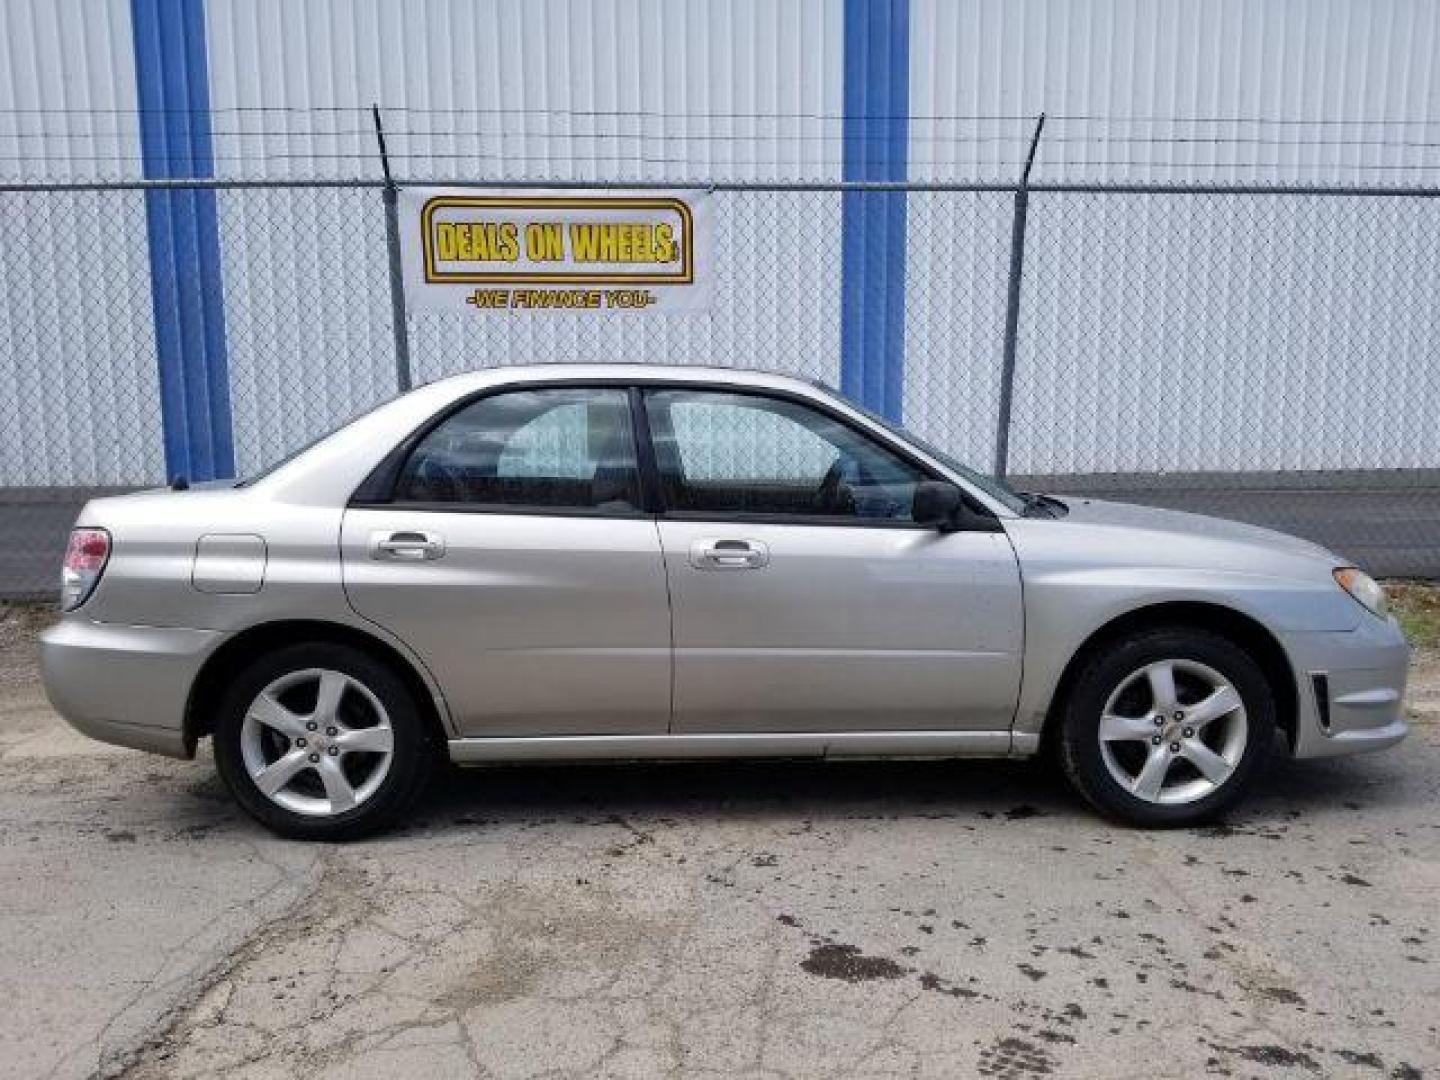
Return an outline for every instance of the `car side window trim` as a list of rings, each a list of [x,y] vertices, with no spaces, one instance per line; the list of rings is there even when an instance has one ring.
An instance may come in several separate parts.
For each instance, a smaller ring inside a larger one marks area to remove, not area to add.
[[[662,513],[664,506],[661,478],[643,388],[632,384],[628,389],[636,452],[639,470],[641,505],[648,516],[657,517]]]
[[[370,502],[352,500],[347,508],[359,510],[392,510],[425,514],[460,514],[629,520],[653,520],[655,515],[642,509],[626,510],[559,506],[553,507],[528,504],[444,502],[410,500]]]
[[[662,521],[711,521],[721,524],[731,521],[738,526],[809,526],[819,528],[886,528],[890,530],[906,530],[915,533],[933,533],[935,526],[923,526],[912,521],[897,521],[892,518],[870,517],[830,516],[826,514],[788,514],[748,513],[742,510],[663,510],[656,516]]]
[[[646,397],[650,392],[668,390],[732,392],[797,404],[812,409],[899,457],[931,479],[953,482],[890,435],[879,436],[821,400],[779,389],[756,387],[740,382],[677,379],[651,380],[589,378],[544,380],[491,387],[464,395],[424,421],[390,451],[355,490],[347,506],[357,509],[402,508],[416,513],[529,513],[540,516],[631,519],[656,517],[663,520],[860,528],[901,529],[928,531],[928,526],[880,519],[826,518],[805,515],[757,514],[673,510],[665,505]],[[515,389],[550,389],[554,388],[620,389],[629,391],[641,490],[641,509],[621,512],[597,509],[527,508],[505,505],[400,503],[393,494],[404,462],[417,444],[450,417],[479,400]],[[966,503],[979,514],[994,518],[994,512],[961,487]]]
[[[636,424],[633,388],[628,380],[573,379],[514,383],[488,388],[462,396],[427,418],[391,449],[356,488],[346,505],[353,509],[375,509],[398,508],[421,513],[449,512],[458,513],[526,514],[541,516],[632,519],[653,517],[653,513],[646,509],[619,510],[581,507],[550,507],[518,504],[426,502],[396,499],[396,489],[406,462],[417,447],[433,432],[459,413],[482,400],[518,390],[590,389],[627,392],[633,439],[639,434]],[[644,458],[636,441],[637,465],[643,504],[646,484]]]

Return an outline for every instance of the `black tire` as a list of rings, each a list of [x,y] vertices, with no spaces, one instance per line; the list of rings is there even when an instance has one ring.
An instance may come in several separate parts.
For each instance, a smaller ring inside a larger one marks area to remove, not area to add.
[[[219,774],[238,804],[255,819],[280,836],[302,840],[345,841],[370,835],[388,826],[412,806],[432,774],[438,755],[438,745],[408,686],[390,665],[359,649],[338,643],[295,644],[257,658],[240,672],[223,696],[214,732],[214,754]],[[241,743],[245,715],[261,691],[285,675],[310,669],[336,670],[359,683],[383,705],[394,738],[388,772],[372,793],[352,809],[326,816],[307,815],[280,805],[260,790],[247,768]]]
[[[1083,661],[1059,717],[1058,750],[1063,769],[1075,789],[1105,816],[1130,824],[1148,827],[1176,827],[1196,825],[1218,818],[1243,798],[1263,768],[1273,745],[1276,726],[1274,694],[1265,673],[1243,649],[1224,637],[1208,631],[1180,626],[1142,631],[1099,649]],[[1121,784],[1106,765],[1099,732],[1102,714],[1111,695],[1146,666],[1169,660],[1202,664],[1223,676],[1239,695],[1245,714],[1245,745],[1229,776],[1205,796],[1189,802],[1171,804],[1148,801]]]

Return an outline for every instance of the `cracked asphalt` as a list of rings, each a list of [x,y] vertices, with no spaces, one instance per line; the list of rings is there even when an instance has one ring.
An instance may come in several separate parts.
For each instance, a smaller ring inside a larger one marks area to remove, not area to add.
[[[0,608],[0,1078],[683,1077],[1440,1077],[1440,657],[1421,657],[1411,707],[1419,727],[1403,748],[1363,759],[1271,766],[1262,794],[1222,827],[1158,834],[1098,822],[1046,769],[1017,763],[698,764],[489,770],[447,775],[407,829],[367,843],[337,848],[275,841],[232,808],[207,757],[185,764],[107,748],[72,733],[46,707],[34,675],[30,617]]]

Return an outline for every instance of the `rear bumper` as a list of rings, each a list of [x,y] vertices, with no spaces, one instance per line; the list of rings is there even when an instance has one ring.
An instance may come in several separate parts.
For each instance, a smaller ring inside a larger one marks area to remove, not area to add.
[[[1409,731],[1402,708],[1410,653],[1396,622],[1366,617],[1354,631],[1339,633],[1295,633],[1281,636],[1298,681],[1299,705],[1293,752],[1298,759],[1337,756],[1387,748],[1401,741]]]
[[[40,662],[46,693],[57,712],[77,730],[100,741],[180,758],[194,757],[194,746],[185,739],[184,715],[191,686],[206,657],[221,640],[216,631],[98,623],[71,617],[46,630],[40,638]]]

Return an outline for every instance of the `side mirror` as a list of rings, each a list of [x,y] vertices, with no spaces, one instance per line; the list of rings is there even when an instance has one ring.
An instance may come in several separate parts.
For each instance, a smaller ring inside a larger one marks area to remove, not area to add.
[[[956,485],[941,481],[922,481],[915,486],[912,507],[912,518],[918,524],[939,529],[940,533],[969,532],[1002,532],[1003,528],[998,520],[966,503],[961,491]]]
[[[958,516],[964,504],[961,490],[953,484],[941,481],[922,481],[915,485],[912,506],[912,518],[917,524],[937,528],[942,532],[953,532],[959,528]]]

